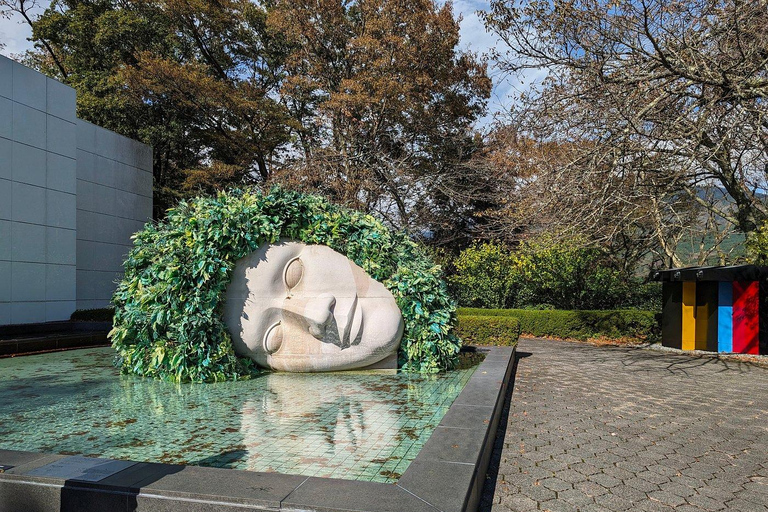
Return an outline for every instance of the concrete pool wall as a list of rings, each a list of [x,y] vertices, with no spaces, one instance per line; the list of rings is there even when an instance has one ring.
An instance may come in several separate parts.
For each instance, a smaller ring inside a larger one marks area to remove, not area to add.
[[[77,118],[75,89],[0,55],[0,326],[67,320],[75,309],[106,307],[122,269],[122,262],[131,244],[130,237],[152,217],[152,148]]]
[[[410,511],[474,511],[478,506],[515,360],[515,347],[483,347],[486,356],[417,456],[396,484],[391,484],[177,465],[123,461],[0,450],[0,511],[86,511],[108,510],[117,512],[173,510],[177,511],[258,510],[393,512]]]

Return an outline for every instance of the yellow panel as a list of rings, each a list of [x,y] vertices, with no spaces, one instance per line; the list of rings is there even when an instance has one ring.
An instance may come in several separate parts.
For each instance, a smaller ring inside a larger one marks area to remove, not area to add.
[[[696,282],[683,282],[682,329],[682,350],[694,350],[696,345]]]
[[[696,305],[695,326],[695,350],[707,350],[708,324],[708,304],[706,303]]]

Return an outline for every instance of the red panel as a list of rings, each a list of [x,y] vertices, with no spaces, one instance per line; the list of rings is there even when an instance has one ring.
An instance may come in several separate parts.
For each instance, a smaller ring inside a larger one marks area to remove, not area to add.
[[[759,282],[733,282],[733,351],[736,353],[759,354]]]

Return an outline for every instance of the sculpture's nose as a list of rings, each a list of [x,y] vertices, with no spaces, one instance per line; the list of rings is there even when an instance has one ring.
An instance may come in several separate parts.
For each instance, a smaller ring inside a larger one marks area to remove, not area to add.
[[[330,294],[322,294],[317,297],[312,299],[305,304],[302,311],[295,311],[307,322],[309,331],[317,339],[322,340],[325,336],[328,325],[333,316],[333,313],[336,302],[336,298]]]

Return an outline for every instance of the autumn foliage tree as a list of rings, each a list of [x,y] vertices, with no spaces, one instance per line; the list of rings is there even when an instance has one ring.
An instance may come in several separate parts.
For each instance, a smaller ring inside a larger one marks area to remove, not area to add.
[[[25,13],[33,29],[35,48],[26,57],[28,63],[78,89],[78,114],[83,118],[151,144],[155,149],[156,202],[162,209],[184,195],[245,183],[278,181],[300,189],[319,191],[342,203],[377,213],[394,225],[423,233],[439,231],[458,196],[448,187],[460,185],[463,166],[482,143],[472,132],[472,124],[484,111],[491,86],[483,59],[458,49],[459,27],[450,4],[439,6],[431,0],[295,1],[254,2],[247,0],[55,0],[36,18],[30,13],[30,0],[0,0],[0,5]]]
[[[404,1],[368,0],[362,2],[314,1],[278,1],[268,14],[269,29],[283,36],[290,48],[285,64],[286,79],[282,87],[283,99],[302,127],[297,133],[301,157],[287,166],[281,178],[322,192],[354,206],[379,212],[393,224],[411,227],[428,224],[429,212],[443,207],[436,195],[442,178],[456,173],[477,147],[471,125],[484,110],[491,86],[484,63],[471,54],[458,51],[459,27],[449,3],[438,8],[431,0]]]

